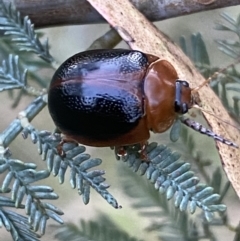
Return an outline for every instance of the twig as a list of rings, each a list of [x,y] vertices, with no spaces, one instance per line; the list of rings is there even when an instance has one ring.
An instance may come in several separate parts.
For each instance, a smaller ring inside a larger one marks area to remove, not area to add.
[[[17,1],[13,1],[19,11],[24,15],[28,15],[34,23],[36,27],[46,27],[59,25],[88,24],[104,22],[104,20],[89,4],[86,0],[70,0],[66,1],[58,0],[43,0],[39,1],[33,0],[19,0]],[[130,0],[150,21],[156,21],[203,11],[237,5],[239,4],[239,0],[226,0],[208,1],[206,2],[212,4],[204,4],[205,1],[194,0],[182,1],[176,0],[168,1],[150,0],[152,1],[140,0]],[[5,0],[5,2],[10,2],[10,0]]]
[[[23,124],[22,121],[22,117],[25,117],[30,121],[46,106],[47,102],[47,95],[42,95],[44,96],[40,96],[37,98],[32,102],[29,105],[25,110],[19,113],[19,118],[14,119],[9,125],[0,135],[0,149],[1,147],[5,148],[8,147],[11,142],[16,138],[23,129],[24,122]]]

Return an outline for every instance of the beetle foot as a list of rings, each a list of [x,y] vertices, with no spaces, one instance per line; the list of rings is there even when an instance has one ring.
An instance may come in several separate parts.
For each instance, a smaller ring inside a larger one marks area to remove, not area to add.
[[[65,138],[64,140],[63,138],[59,144],[58,144],[56,148],[57,150],[58,155],[63,158],[66,157],[66,154],[64,150],[63,151],[63,146],[66,142]]]
[[[149,163],[150,161],[147,155],[147,151],[146,150],[148,142],[145,141],[137,144],[126,146],[117,146],[113,147],[114,151],[115,151],[115,155],[117,160],[120,160],[120,158],[124,159],[129,155],[133,154],[134,155],[138,158],[145,162]]]
[[[149,158],[148,157],[146,147],[147,149],[147,143],[146,142],[144,143],[139,144],[141,145],[141,149],[139,150],[140,158],[143,162],[150,162]]]
[[[123,158],[127,156],[128,154],[125,146],[116,146],[114,147],[115,155],[117,160],[120,160],[120,158]]]
[[[56,146],[57,152],[60,157],[64,158],[66,157],[66,153],[63,148],[63,145],[66,143],[73,143],[78,145],[78,143],[76,141],[67,139],[65,138],[63,138],[60,143]]]
[[[140,147],[139,151],[138,151],[140,155],[140,160],[141,158],[142,162],[146,162],[148,163],[150,162],[150,158],[149,160],[146,149],[148,144],[148,142],[146,141],[144,142],[139,143]]]

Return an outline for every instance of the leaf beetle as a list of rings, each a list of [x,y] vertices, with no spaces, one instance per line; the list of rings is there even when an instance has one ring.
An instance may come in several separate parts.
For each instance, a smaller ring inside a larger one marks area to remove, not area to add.
[[[177,115],[186,114],[193,105],[192,91],[187,81],[177,79],[178,75],[174,67],[168,61],[160,59],[156,56],[133,50],[118,49],[92,50],[79,53],[66,60],[58,69],[55,73],[50,84],[48,98],[48,105],[50,114],[55,124],[66,137],[66,138],[88,146],[103,147],[112,146],[116,147],[121,147],[139,143],[143,146],[150,137],[150,131],[157,133],[165,132],[173,123]]]

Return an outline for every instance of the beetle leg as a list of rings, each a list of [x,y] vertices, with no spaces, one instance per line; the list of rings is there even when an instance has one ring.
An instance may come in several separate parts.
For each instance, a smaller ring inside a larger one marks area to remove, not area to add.
[[[144,162],[145,162],[149,163],[150,161],[147,155],[146,149],[148,144],[148,143],[149,142],[145,141],[138,144],[140,144],[140,150],[138,151],[140,155],[140,159]]]
[[[128,155],[134,154],[132,155],[134,155],[138,158],[142,160],[144,162],[148,162],[149,164],[150,160],[148,158],[147,154],[146,149],[148,142],[146,141],[144,141],[133,145],[125,146],[117,146],[113,147],[114,151],[115,151],[115,155],[117,160],[120,160],[120,158],[124,158]]]

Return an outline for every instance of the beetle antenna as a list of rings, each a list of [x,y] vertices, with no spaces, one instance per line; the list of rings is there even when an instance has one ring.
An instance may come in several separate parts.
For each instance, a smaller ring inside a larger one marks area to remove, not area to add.
[[[240,128],[236,126],[225,120],[222,120],[221,118],[214,114],[206,110],[205,110],[199,106],[195,104],[195,105],[192,106],[192,108],[195,108],[201,110],[201,111],[213,116],[217,119],[226,124],[231,126],[236,129],[240,131]]]
[[[181,122],[187,126],[193,129],[194,130],[211,137],[216,140],[221,142],[227,145],[232,146],[236,148],[239,148],[238,145],[231,141],[226,139],[223,137],[214,133],[212,130],[206,128],[199,123],[192,120],[188,118],[180,118]]]
[[[224,72],[229,68],[239,63],[240,62],[240,58],[237,59],[233,62],[227,66],[223,68],[218,71],[217,71],[211,76],[203,82],[203,83],[196,87],[192,89],[192,93],[196,93],[197,92],[204,86],[211,81],[212,81],[212,79],[216,78],[219,74]]]

